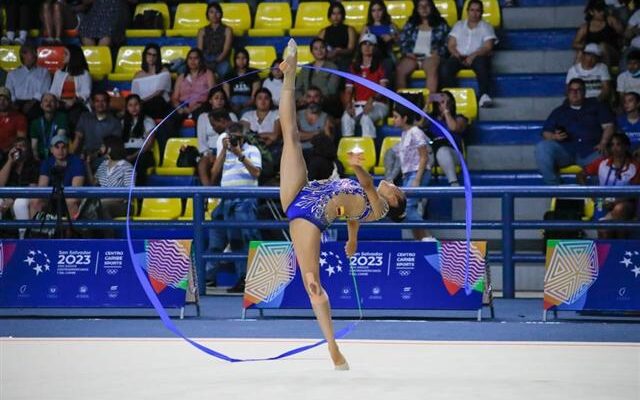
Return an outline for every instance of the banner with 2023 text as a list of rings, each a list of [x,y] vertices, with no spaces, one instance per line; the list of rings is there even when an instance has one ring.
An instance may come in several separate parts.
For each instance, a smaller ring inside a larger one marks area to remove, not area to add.
[[[330,297],[332,307],[338,309],[358,309],[356,298],[360,297],[362,309],[438,309],[477,310],[481,308],[485,284],[486,242],[472,242],[470,266],[467,271],[465,263],[466,241],[423,242],[359,241],[357,253],[348,260],[344,250],[344,242],[322,242],[319,262],[321,283]],[[244,308],[309,308],[309,299],[304,288],[292,245],[288,242],[252,242],[250,246],[244,300]],[[465,279],[472,290],[467,294],[465,290]],[[355,286],[352,277],[352,272],[357,280]]]
[[[1,240],[0,245],[0,307],[152,307],[135,274],[126,240]],[[133,240],[134,255],[143,268],[162,304],[166,307],[182,307],[185,303],[189,272],[191,265],[191,240]]]

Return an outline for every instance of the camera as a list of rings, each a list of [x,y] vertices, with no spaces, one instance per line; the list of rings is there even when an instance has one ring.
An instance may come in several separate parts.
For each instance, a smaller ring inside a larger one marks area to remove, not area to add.
[[[229,138],[229,142],[232,147],[237,147],[239,144],[241,140],[241,138],[237,136],[231,135]]]

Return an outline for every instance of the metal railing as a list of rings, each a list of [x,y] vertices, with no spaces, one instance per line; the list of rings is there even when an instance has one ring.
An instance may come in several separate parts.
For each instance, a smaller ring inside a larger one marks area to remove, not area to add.
[[[544,186],[479,186],[473,188],[473,198],[497,198],[501,200],[501,220],[482,221],[472,220],[472,230],[500,230],[502,234],[502,250],[500,254],[490,254],[491,262],[502,263],[503,298],[515,298],[515,263],[520,262],[544,262],[544,254],[515,253],[515,230],[535,230],[548,228],[563,229],[586,229],[601,228],[640,229],[640,220],[630,222],[515,220],[514,198],[586,197],[640,197],[640,187]],[[198,271],[198,286],[202,295],[205,290],[205,263],[209,260],[233,260],[246,259],[247,255],[240,253],[222,253],[214,254],[206,252],[205,241],[208,229],[221,228],[283,229],[289,225],[286,221],[262,220],[244,222],[236,221],[208,221],[204,219],[205,209],[204,205],[206,198],[278,198],[280,190],[276,187],[248,187],[242,188],[190,187],[137,187],[133,189],[132,198],[193,198],[193,221],[176,220],[162,221],[129,221],[132,229],[148,228],[161,229],[192,229],[196,270]],[[361,229],[392,228],[396,229],[423,228],[450,229],[465,229],[465,221],[425,221],[423,222],[404,222],[398,223],[383,221],[363,224]],[[66,198],[125,198],[129,196],[129,188],[68,187],[64,190]],[[464,197],[464,187],[427,187],[423,188],[405,188],[408,197],[444,198]],[[47,198],[51,193],[51,188],[6,188],[0,188],[0,198]],[[78,220],[73,222],[74,227],[93,229],[124,229],[126,221],[108,221]],[[10,221],[2,220],[0,228],[40,228],[41,221]],[[338,222],[333,225],[338,228],[346,228],[345,222]],[[53,227],[56,221],[46,222],[45,226]],[[475,235],[474,240],[480,239]]]

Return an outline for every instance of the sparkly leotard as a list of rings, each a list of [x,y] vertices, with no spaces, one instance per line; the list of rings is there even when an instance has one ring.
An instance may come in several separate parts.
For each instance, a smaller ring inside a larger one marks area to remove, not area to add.
[[[335,179],[331,180],[325,180],[311,181],[303,187],[285,212],[290,221],[297,218],[302,218],[311,222],[318,227],[322,232],[334,221],[328,219],[326,207],[329,201],[342,194],[361,196],[365,199],[365,204],[364,209],[360,215],[347,216],[347,220],[365,220],[372,212],[372,208],[369,200],[362,187],[357,181],[350,179]]]

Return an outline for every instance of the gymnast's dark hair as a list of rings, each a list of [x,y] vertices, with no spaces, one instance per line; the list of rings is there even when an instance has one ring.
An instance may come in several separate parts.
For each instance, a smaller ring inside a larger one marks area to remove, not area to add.
[[[394,206],[389,205],[389,209],[387,215],[388,218],[395,222],[401,222],[405,219],[406,215],[406,198],[407,197],[403,196],[398,199],[398,205],[394,207]]]

